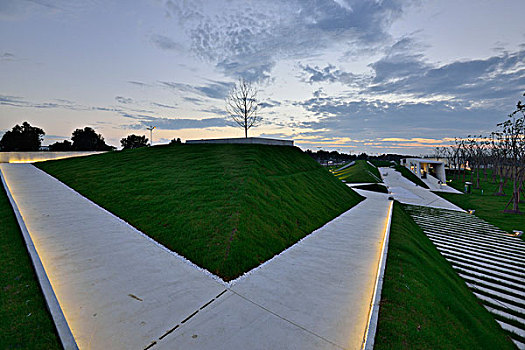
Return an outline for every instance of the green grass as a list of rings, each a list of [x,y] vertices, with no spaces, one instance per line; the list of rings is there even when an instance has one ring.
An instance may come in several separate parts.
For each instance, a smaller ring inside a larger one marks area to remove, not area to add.
[[[365,190],[383,193],[388,193],[388,190],[386,186],[379,184],[375,183],[373,184],[356,186],[352,188]]]
[[[227,280],[233,279],[272,257],[359,202],[362,198],[334,177],[325,169],[307,155],[294,147],[255,145],[207,145],[162,146],[109,153],[93,156],[50,161],[36,165],[100,205],[128,222],[172,250]]]
[[[382,182],[380,174],[377,168],[369,164],[364,160],[357,160],[354,165],[340,171],[333,172],[334,175],[341,180],[343,180],[348,183],[377,183]]]
[[[54,324],[48,311],[29,257],[23,238],[2,185],[0,185],[0,293],[0,349],[60,349],[61,347]]]
[[[394,165],[395,164],[390,161],[384,160],[370,160],[371,163],[377,167],[389,167]]]
[[[476,210],[475,215],[496,226],[510,233],[514,230],[521,230],[525,229],[525,214],[521,214],[504,213],[503,211],[512,194],[512,181],[508,182],[505,188],[506,196],[493,196],[498,189],[498,184],[492,184],[490,176],[484,181],[480,174],[480,189],[473,188],[471,194],[458,194],[435,192],[440,196],[447,200],[464,209],[472,209]],[[465,181],[460,177],[447,184],[463,192],[464,188],[464,182],[470,180],[470,176],[466,176]],[[525,197],[521,195],[520,210],[525,213]]]
[[[395,203],[389,244],[389,248],[383,285],[377,332],[374,349],[514,349],[514,346],[494,319],[483,307],[448,263],[440,254],[399,203]]]
[[[401,173],[403,177],[404,177],[421,187],[428,189],[429,187],[419,178],[407,168],[401,165],[395,165],[395,170]]]

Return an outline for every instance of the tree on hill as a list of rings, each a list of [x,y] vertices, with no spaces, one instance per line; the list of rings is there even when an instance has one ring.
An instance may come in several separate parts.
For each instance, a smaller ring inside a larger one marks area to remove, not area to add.
[[[148,139],[144,136],[146,135],[140,136],[132,134],[126,137],[121,139],[120,142],[124,150],[125,149],[133,149],[142,147],[146,147],[148,144]]]
[[[58,142],[58,141],[50,145],[49,148],[50,151],[72,151],[72,144],[70,141],[66,140],[62,141],[64,142]]]
[[[106,144],[101,134],[97,134],[94,129],[90,127],[86,127],[83,129],[77,129],[73,132],[72,137],[73,144],[72,146],[74,151],[106,151],[113,150],[115,147]]]
[[[246,139],[248,136],[248,129],[256,125],[260,122],[261,118],[258,113],[260,107],[257,98],[258,89],[251,83],[241,78],[237,84],[231,90],[226,100],[226,110],[230,117],[236,124],[244,129]]]
[[[45,132],[40,128],[31,126],[28,122],[23,122],[21,126],[17,124],[9,131],[5,133],[0,141],[0,149],[3,151],[39,151]]]
[[[182,142],[180,138],[173,138],[170,142],[169,144],[171,145],[178,144],[182,144]]]

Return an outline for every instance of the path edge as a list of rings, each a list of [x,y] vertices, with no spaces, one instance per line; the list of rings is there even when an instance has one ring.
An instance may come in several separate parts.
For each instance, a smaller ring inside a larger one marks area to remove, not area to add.
[[[390,205],[387,225],[386,226],[383,241],[382,251],[380,257],[374,291],[371,304],[371,309],[369,313],[369,317],[361,349],[367,350],[371,350],[374,348],[374,344],[377,327],[383,282],[388,250],[389,241],[393,210],[395,200],[390,200]]]
[[[2,172],[0,168],[0,178],[3,186],[13,210],[25,242],[26,248],[30,256],[32,264],[37,276],[40,287],[45,299],[47,307],[51,315],[63,348],[67,350],[77,350],[78,348],[76,341],[69,326],[53,289],[51,285],[40,258],[37,252],[18,207],[12,195]]]

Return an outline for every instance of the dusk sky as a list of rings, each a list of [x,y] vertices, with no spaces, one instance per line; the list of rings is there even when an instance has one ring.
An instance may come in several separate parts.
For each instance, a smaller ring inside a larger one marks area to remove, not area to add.
[[[155,125],[154,143],[164,143],[173,138],[192,139],[243,136],[243,132],[224,116],[225,98],[233,83],[241,77],[254,81],[260,88],[262,125],[249,131],[250,136],[292,139],[302,148],[334,150],[349,152],[421,154],[432,153],[434,147],[449,144],[454,137],[489,133],[513,110],[525,91],[525,28],[523,0],[459,1],[334,0],[194,1],[0,0],[0,135],[25,120],[46,130],[45,144],[69,138],[73,129],[90,126],[100,132],[109,144],[120,146],[119,140],[131,133],[149,136],[147,125]]]

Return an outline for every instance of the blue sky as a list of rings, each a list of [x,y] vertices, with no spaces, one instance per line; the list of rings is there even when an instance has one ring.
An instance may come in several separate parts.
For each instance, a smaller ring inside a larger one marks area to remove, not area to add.
[[[313,0],[265,1],[233,0],[179,1],[15,0],[0,0],[0,133],[25,120],[46,130],[45,144],[68,138],[76,127],[92,126],[112,144],[118,146],[120,138],[132,133],[144,135],[149,124],[157,126],[154,135],[155,142],[166,142],[173,138],[242,137],[244,132],[225,118],[224,98],[234,82],[241,77],[254,81],[260,89],[262,124],[250,130],[250,135],[294,139],[301,148],[336,150],[350,152],[423,154],[458,137],[489,132],[511,112],[525,90],[525,23],[521,17],[523,6],[522,0],[480,1]]]

